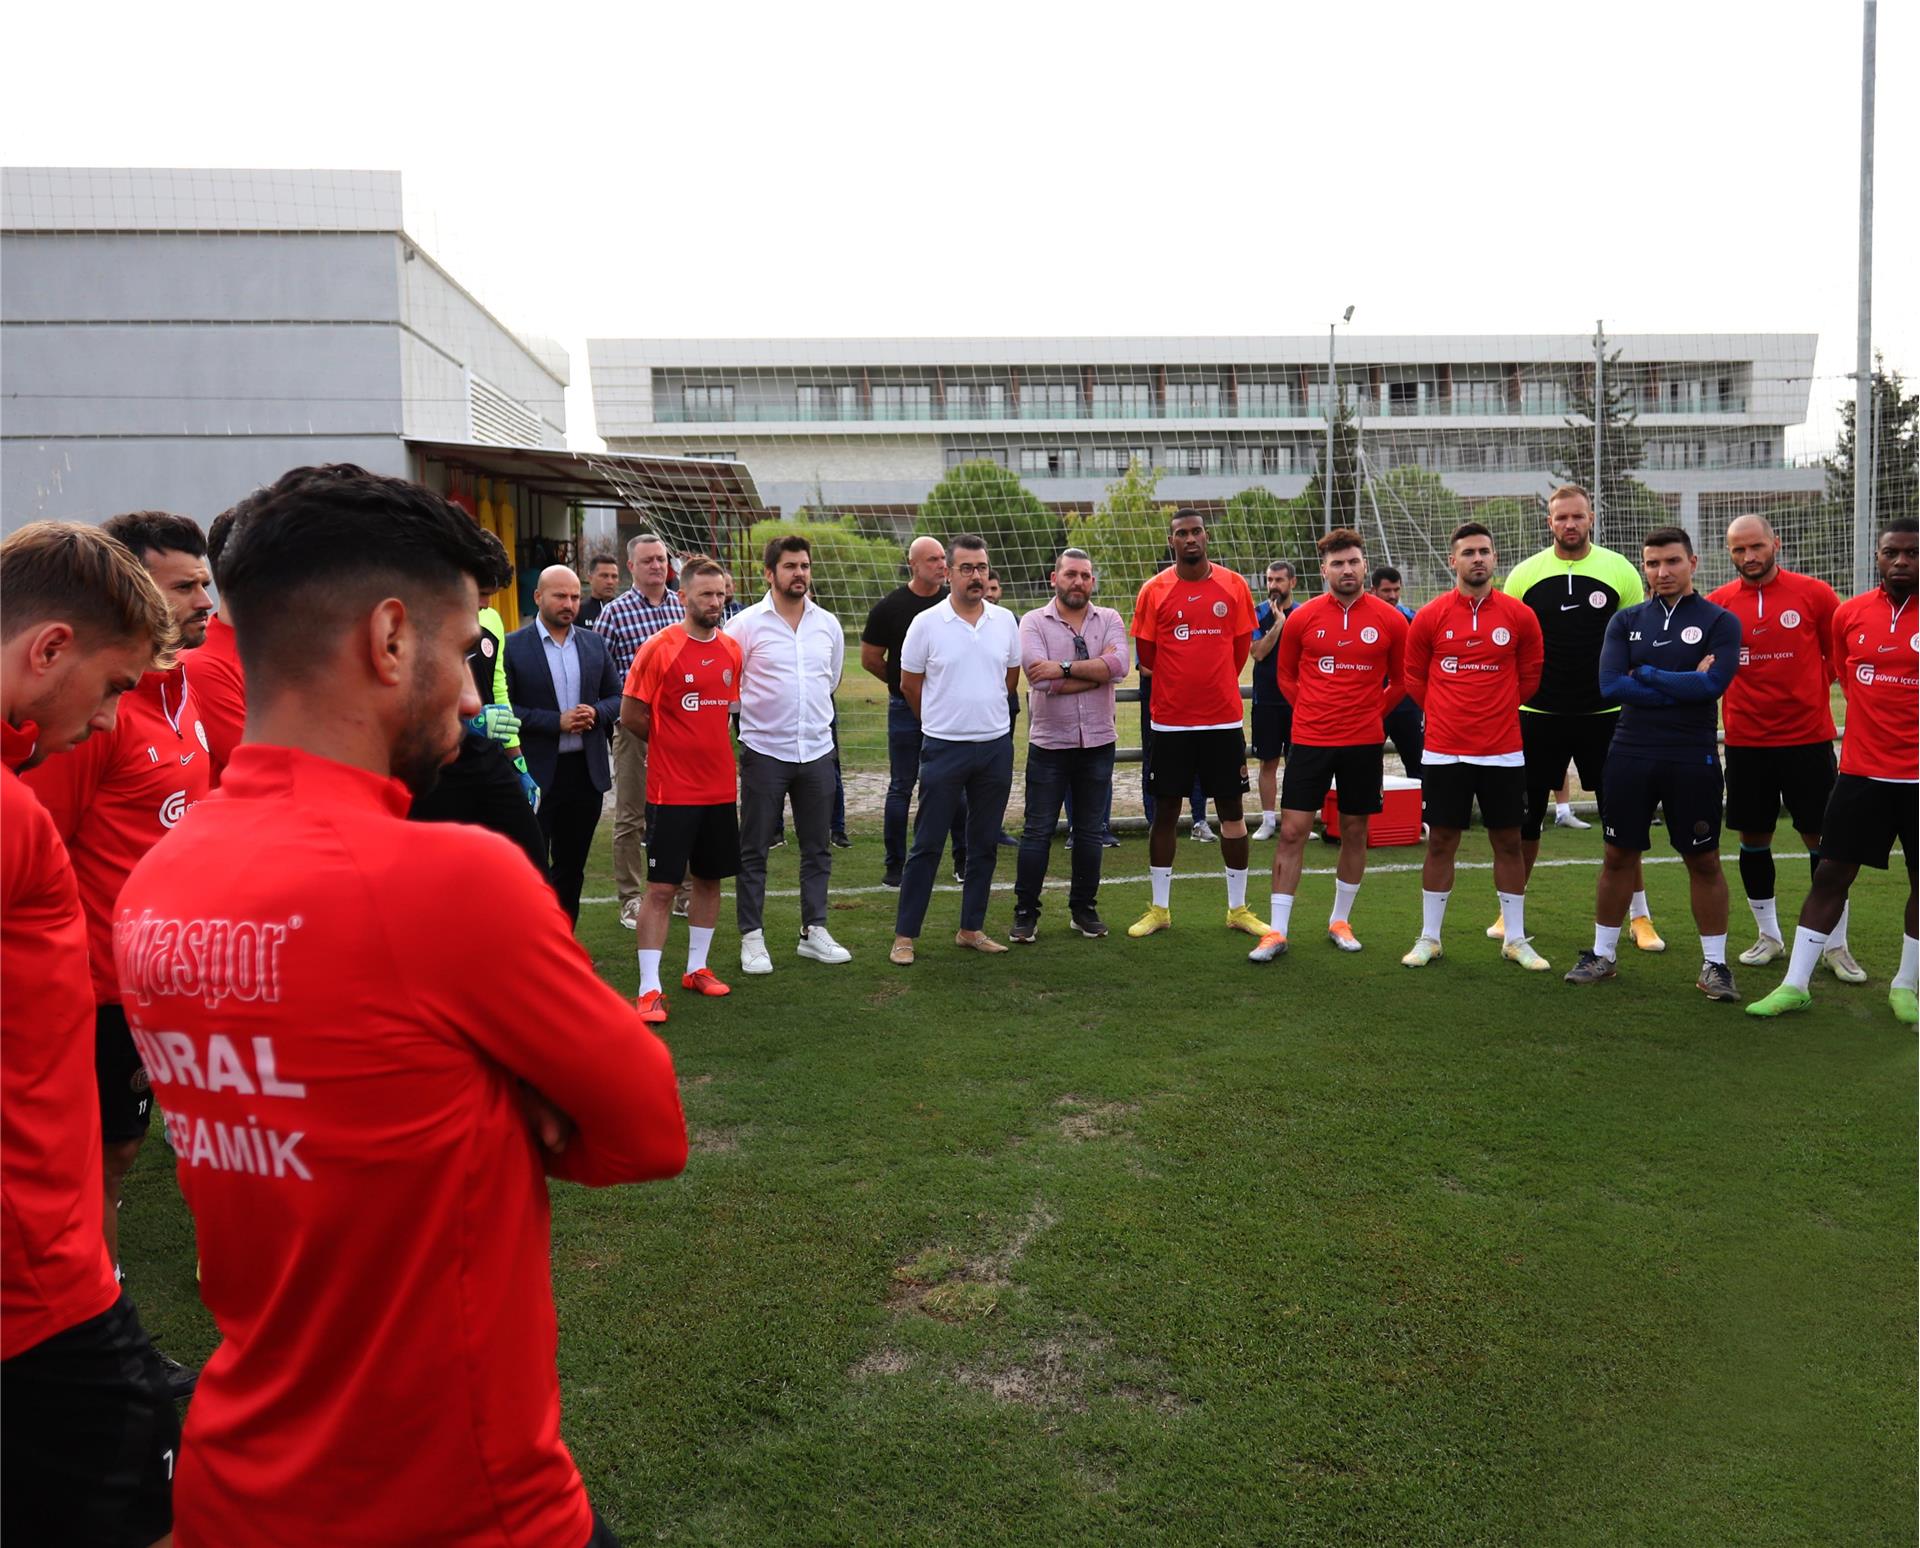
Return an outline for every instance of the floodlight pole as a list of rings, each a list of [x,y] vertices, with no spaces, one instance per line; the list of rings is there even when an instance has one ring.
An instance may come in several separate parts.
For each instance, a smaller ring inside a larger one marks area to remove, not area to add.
[[[1326,406],[1327,444],[1325,467],[1323,471],[1323,533],[1333,530],[1333,484],[1334,474],[1335,414],[1337,399],[1335,352],[1335,330],[1338,324],[1329,322],[1328,393]],[[1349,304],[1341,321],[1350,322],[1355,308]]]
[[[1593,451],[1593,488],[1590,502],[1593,515],[1594,537],[1598,538],[1603,502],[1601,491],[1603,486],[1602,468],[1605,389],[1604,319],[1596,319],[1595,352]]]
[[[1853,464],[1854,485],[1853,588],[1856,593],[1869,589],[1872,571],[1875,402],[1871,337],[1873,166],[1877,0],[1864,0],[1859,192],[1858,281],[1855,440]]]

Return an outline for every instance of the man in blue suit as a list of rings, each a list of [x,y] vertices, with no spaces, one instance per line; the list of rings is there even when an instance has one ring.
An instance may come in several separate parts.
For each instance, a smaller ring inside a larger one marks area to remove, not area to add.
[[[513,711],[520,721],[520,743],[530,774],[541,790],[538,820],[547,844],[550,876],[561,903],[577,924],[586,859],[610,783],[610,737],[620,713],[622,688],[605,641],[592,630],[575,626],[581,603],[581,584],[570,567],[555,565],[540,573],[534,595],[538,617],[509,635],[504,649],[508,691]]]

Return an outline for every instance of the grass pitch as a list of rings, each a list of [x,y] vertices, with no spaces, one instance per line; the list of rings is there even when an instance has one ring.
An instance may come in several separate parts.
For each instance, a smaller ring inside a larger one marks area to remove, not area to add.
[[[1767,1024],[1703,999],[1681,867],[1652,865],[1647,881],[1667,954],[1623,952],[1620,981],[1581,991],[1558,980],[1590,933],[1596,835],[1550,831],[1528,918],[1553,974],[1524,974],[1480,933],[1496,911],[1480,834],[1467,836],[1441,963],[1415,973],[1397,963],[1419,926],[1417,850],[1378,850],[1353,918],[1365,951],[1346,957],[1323,941],[1332,849],[1311,848],[1289,957],[1267,968],[1245,962],[1251,939],[1225,931],[1218,847],[1181,840],[1172,932],[1137,942],[1122,933],[1146,902],[1144,836],[1106,853],[1105,942],[1067,933],[1063,893],[1050,893],[1038,943],[993,960],[951,948],[958,891],[937,893],[914,968],[887,965],[894,894],[881,889],[877,831],[836,855],[833,931],[857,956],[841,968],[797,960],[796,850],[774,853],[767,927],[776,973],[743,978],[728,903],[713,960],[735,994],[715,1003],[668,991],[693,1153],[683,1179],[619,1191],[555,1187],[553,1251],[567,1435],[598,1506],[630,1543],[1912,1543],[1916,1486],[1916,1043],[1885,1008],[1906,878],[1863,873],[1851,933],[1873,982],[1851,990],[1822,975],[1812,1013]],[[194,1295],[191,1230],[158,1139],[132,1176],[122,1229],[131,1289],[156,1340],[181,1358],[204,1359],[215,1335]],[[633,937],[602,902],[588,907],[581,933],[609,982],[634,990]],[[1805,867],[1781,853],[1782,915],[1798,909]],[[1735,972],[1747,1000],[1778,982],[1779,966]],[[1264,910],[1270,845],[1255,845],[1251,903]],[[611,893],[604,824],[588,891]],[[1752,938],[1735,879],[1733,949]],[[1003,937],[1012,899],[997,892],[988,928]],[[677,925],[665,965],[676,984],[685,934]]]

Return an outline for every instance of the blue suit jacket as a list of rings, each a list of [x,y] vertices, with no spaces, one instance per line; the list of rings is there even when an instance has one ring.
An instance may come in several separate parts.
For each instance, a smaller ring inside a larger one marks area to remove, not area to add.
[[[560,714],[537,618],[506,636],[504,655],[509,697],[514,713],[521,720],[520,745],[531,775],[543,791],[552,788],[561,733]],[[571,631],[579,656],[582,701],[595,706],[595,727],[581,736],[593,788],[605,793],[611,786],[610,741],[620,713],[622,686],[603,637],[576,624]]]

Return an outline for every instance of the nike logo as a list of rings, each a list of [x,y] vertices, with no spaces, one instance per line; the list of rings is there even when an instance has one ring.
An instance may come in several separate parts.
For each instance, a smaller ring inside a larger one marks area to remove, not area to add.
[[[704,666],[711,665],[713,661],[713,658],[702,658],[701,665]]]
[[[1666,640],[1658,640],[1651,643],[1653,648],[1661,648],[1672,643],[1671,639]]]
[[[1576,610],[1582,605],[1578,603],[1573,604],[1561,604],[1559,608],[1560,611]]]
[[[1185,599],[1190,602],[1193,602],[1201,600],[1201,594],[1194,594],[1189,596]]]
[[[1882,645],[1877,648],[1876,653],[1883,653],[1900,649],[1898,645]]]
[[[190,752],[179,756],[179,761],[182,766],[188,765],[197,754]]]

